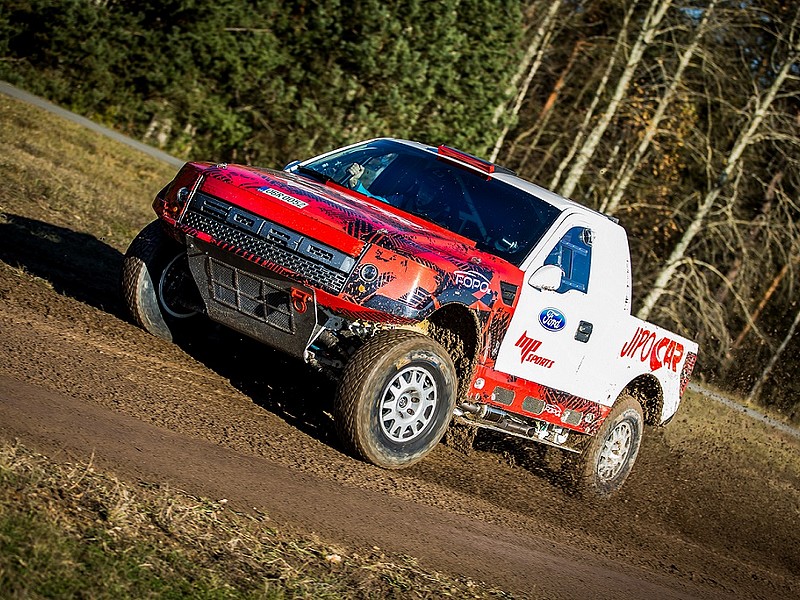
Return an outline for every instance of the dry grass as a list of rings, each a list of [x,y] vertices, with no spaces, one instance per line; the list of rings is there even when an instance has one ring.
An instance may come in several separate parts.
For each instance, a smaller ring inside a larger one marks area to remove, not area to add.
[[[240,514],[229,509],[226,501],[200,498],[155,484],[129,485],[87,463],[58,463],[17,444],[0,444],[0,587],[7,598],[58,597],[116,598],[121,597],[266,598],[509,598],[504,592],[485,589],[469,579],[455,579],[420,569],[412,558],[386,556],[376,547],[363,556],[315,539],[301,538],[273,527],[265,515]]]
[[[0,169],[5,183],[0,189],[0,213],[22,216],[91,235],[122,251],[142,226],[154,218],[150,205],[157,191],[175,175],[175,169],[122,144],[105,138],[60,118],[0,94]]]

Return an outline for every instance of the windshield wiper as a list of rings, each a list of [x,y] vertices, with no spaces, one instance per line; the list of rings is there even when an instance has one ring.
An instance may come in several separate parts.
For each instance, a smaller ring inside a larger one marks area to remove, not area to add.
[[[303,166],[298,166],[298,172],[324,184],[326,184],[333,179],[325,174],[315,170],[309,167]]]

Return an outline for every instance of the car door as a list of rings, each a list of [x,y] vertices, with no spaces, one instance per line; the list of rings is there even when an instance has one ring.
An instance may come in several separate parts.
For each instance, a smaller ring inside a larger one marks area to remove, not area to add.
[[[525,280],[517,307],[501,346],[495,366],[497,370],[565,392],[586,397],[586,389],[578,384],[576,375],[590,350],[596,326],[602,315],[602,307],[598,306],[592,293],[602,282],[592,276],[595,259],[595,232],[588,220],[573,216],[560,224],[546,242],[539,245],[539,253],[526,269]]]

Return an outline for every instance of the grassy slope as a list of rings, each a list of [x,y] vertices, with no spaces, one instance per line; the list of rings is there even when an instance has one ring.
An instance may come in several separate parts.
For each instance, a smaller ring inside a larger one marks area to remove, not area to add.
[[[481,587],[467,579],[457,580],[417,569],[413,559],[385,557],[379,550],[347,555],[316,540],[289,536],[267,524],[268,519],[231,513],[223,504],[169,490],[130,487],[109,475],[94,472],[91,465],[58,464],[20,446],[0,443],[0,587],[3,597],[102,598],[144,597],[255,598],[311,597],[315,598],[408,597],[412,589],[417,597],[489,598],[507,595]],[[32,219],[90,235],[123,252],[140,227],[154,217],[149,204],[157,191],[173,176],[176,170],[123,145],[104,138],[54,116],[0,95],[0,221]]]
[[[399,598],[414,597],[495,598],[509,595],[480,587],[468,579],[458,580],[420,570],[412,559],[389,558],[375,548],[366,555],[349,554],[315,539],[303,539],[283,533],[269,524],[268,517],[238,514],[226,509],[224,500],[214,501],[163,488],[133,487],[94,469],[91,464],[58,464],[19,445],[0,443],[0,588],[5,598],[142,598],[146,597],[237,598]]]
[[[55,116],[0,95],[0,113],[2,120],[0,131],[0,170],[4,182],[0,189],[0,212],[27,217],[81,232],[89,233],[122,252],[143,224],[155,217],[149,206],[156,193],[175,174],[175,169],[119,143],[114,142]]]

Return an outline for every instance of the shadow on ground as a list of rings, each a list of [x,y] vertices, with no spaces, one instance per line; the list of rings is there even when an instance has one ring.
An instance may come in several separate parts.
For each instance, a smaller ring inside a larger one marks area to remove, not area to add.
[[[260,343],[205,319],[202,327],[177,340],[178,345],[194,358],[228,380],[235,387],[248,396],[257,404],[277,415],[301,431],[338,450],[342,451],[331,415],[335,390],[335,382],[311,369],[308,365]]]
[[[0,259],[14,268],[19,268],[50,283],[56,292],[75,299],[121,318],[125,318],[125,311],[118,291],[123,255],[117,250],[93,236],[25,217],[3,213],[0,225]]]
[[[334,384],[302,363],[203,318],[191,330],[184,333],[176,342],[185,352],[226,379],[260,406],[279,416],[298,429],[340,450],[330,414],[335,388]],[[48,282],[57,293],[75,299],[131,323],[120,289],[123,254],[94,236],[18,215],[4,214],[0,226],[0,259],[15,269],[21,269]]]

